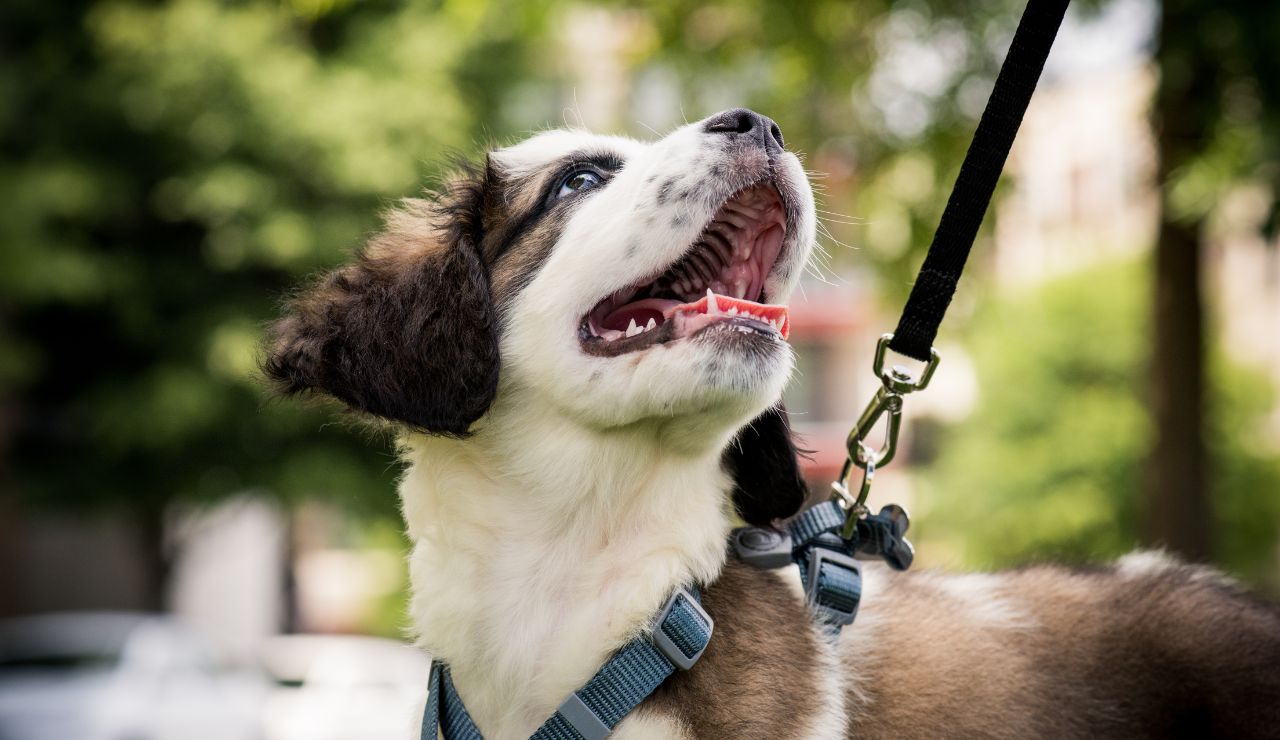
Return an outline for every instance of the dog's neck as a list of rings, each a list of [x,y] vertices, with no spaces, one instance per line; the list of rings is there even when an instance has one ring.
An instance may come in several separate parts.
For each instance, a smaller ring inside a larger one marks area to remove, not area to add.
[[[408,468],[401,486],[404,513],[414,548],[411,564],[413,626],[425,648],[450,665],[460,693],[486,736],[525,736],[535,729],[569,693],[585,683],[613,650],[641,633],[674,587],[690,581],[713,581],[723,564],[730,521],[729,480],[718,462],[735,426],[717,421],[646,424],[610,431],[584,427],[560,415],[528,409],[497,409],[474,436],[463,440],[412,435],[403,441]]]

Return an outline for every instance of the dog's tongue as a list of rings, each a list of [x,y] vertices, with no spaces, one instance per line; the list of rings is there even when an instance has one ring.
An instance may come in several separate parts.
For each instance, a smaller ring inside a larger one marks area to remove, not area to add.
[[[773,325],[785,340],[789,335],[789,314],[786,306],[767,304],[711,293],[709,290],[707,295],[695,302],[672,306],[665,311],[664,316],[669,320],[676,315],[695,319],[699,325],[713,322],[725,315],[754,319]]]

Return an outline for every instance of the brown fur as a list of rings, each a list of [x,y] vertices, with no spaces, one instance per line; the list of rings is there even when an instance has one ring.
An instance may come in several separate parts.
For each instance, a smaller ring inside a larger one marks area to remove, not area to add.
[[[855,714],[850,737],[1275,737],[1280,735],[1280,610],[1260,602],[1207,569],[1171,563],[1166,569],[1128,576],[1113,570],[1079,571],[1038,567],[996,576],[990,595],[1025,613],[1026,622],[998,623],[965,619],[973,604],[959,603],[940,586],[947,577],[934,574],[902,575],[866,609],[879,615],[867,649],[864,710]]]
[[[388,218],[388,229],[371,240],[350,265],[338,269],[289,305],[290,312],[274,325],[265,371],[287,394],[319,389],[341,400],[354,409],[436,433],[462,435],[487,409],[496,391],[499,366],[496,318],[486,268],[478,255],[477,196],[484,189],[462,179],[438,202],[410,201]]]
[[[867,596],[857,622],[845,630],[839,647],[850,720],[845,735],[850,738],[1192,738],[1280,738],[1280,609],[1255,598],[1208,569],[1170,562],[1165,568],[1129,575],[1122,570],[1073,571],[1045,566],[982,577],[982,587],[966,592],[965,576],[885,573],[885,587]],[[796,736],[814,710],[818,643],[808,629],[808,616],[797,595],[774,577],[731,560],[719,580],[706,590],[705,606],[716,620],[715,634],[702,660],[688,673],[675,675],[644,707],[674,713],[697,737],[778,738]]]
[[[807,609],[786,590],[774,574],[756,570],[737,561],[729,561],[716,582],[704,590],[703,605],[716,622],[712,641],[692,671],[673,674],[643,706],[652,710],[673,713],[698,737],[772,740],[798,737],[805,727],[795,719],[817,712],[818,637],[811,629]]]
[[[542,185],[538,178],[506,183],[491,165],[464,169],[432,200],[407,199],[387,216],[385,228],[357,253],[355,263],[337,269],[289,303],[286,315],[272,326],[264,371],[288,395],[317,390],[341,400],[352,409],[433,433],[464,436],[489,407],[496,392],[499,371],[498,326],[502,309],[549,255],[564,217],[544,219],[526,232],[510,233],[511,224],[528,222]],[[511,204],[519,202],[526,211],[513,210]]]

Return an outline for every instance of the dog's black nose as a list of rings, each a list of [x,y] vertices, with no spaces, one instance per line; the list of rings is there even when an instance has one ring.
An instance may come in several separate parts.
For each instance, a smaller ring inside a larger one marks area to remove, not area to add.
[[[744,135],[756,139],[767,151],[781,151],[785,144],[779,126],[771,119],[746,108],[736,108],[714,115],[705,122],[704,131],[709,134]]]

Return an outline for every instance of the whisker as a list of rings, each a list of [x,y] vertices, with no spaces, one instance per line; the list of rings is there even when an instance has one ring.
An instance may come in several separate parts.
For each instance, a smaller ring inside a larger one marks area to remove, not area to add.
[[[819,215],[817,219],[820,223],[837,224],[848,226],[854,226],[861,225],[866,222],[859,220],[842,220],[836,217]]]

